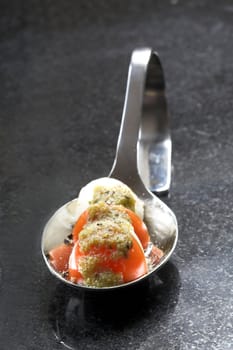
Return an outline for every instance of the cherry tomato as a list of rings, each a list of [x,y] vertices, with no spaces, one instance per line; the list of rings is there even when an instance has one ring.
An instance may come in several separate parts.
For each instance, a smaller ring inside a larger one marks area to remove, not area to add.
[[[130,219],[135,232],[141,242],[142,245],[144,249],[146,248],[150,240],[150,237],[147,228],[145,224],[134,212],[129,209],[119,206],[119,210],[127,213]],[[73,240],[77,242],[78,238],[79,233],[87,222],[88,218],[88,209],[81,214],[81,215],[74,226],[72,234],[73,234]]]
[[[130,209],[124,208],[124,209],[127,213],[129,216],[131,220],[131,222],[135,232],[137,235],[144,249],[146,248],[150,240],[150,237],[146,226],[144,222],[132,211]]]
[[[88,218],[88,210],[85,210],[79,217],[75,224],[75,225],[72,232],[74,242],[78,240],[78,236],[80,231],[82,230],[84,226],[87,222]]]
[[[110,271],[114,273],[122,273],[124,283],[134,280],[146,274],[148,270],[147,265],[143,251],[137,239],[133,235],[132,237],[133,243],[132,247],[129,251],[127,257],[122,257],[118,259],[112,259],[111,257],[112,251],[104,247],[96,248],[92,248],[86,255],[80,250],[79,241],[77,241],[74,247],[70,257],[69,264],[69,275],[70,279],[77,283],[81,283],[83,279],[82,275],[78,269],[79,263],[79,259],[84,256],[88,256],[88,255],[102,257],[101,262],[96,268],[96,272],[100,271]]]

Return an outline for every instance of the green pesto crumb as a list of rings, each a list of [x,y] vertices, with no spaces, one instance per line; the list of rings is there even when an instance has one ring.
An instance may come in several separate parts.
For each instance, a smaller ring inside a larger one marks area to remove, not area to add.
[[[111,269],[107,269],[104,265],[104,261],[103,257],[97,256],[84,256],[80,258],[79,262],[79,266],[80,272],[81,272],[84,279],[84,283],[89,286],[96,287],[108,287],[116,285],[123,283],[123,278],[122,273],[114,273]]]
[[[108,218],[115,222],[116,222],[122,219],[129,220],[127,221],[131,222],[130,218],[126,211],[124,211],[124,207],[121,205],[109,205],[102,201],[101,201],[97,203],[89,206],[88,211],[88,221],[90,222],[94,221]]]
[[[93,248],[106,248],[116,250],[119,256],[119,257],[126,256],[129,250],[132,246],[132,237],[131,233],[132,231],[132,227],[130,223],[126,220],[122,219],[117,223],[108,219],[104,219],[100,221],[95,221],[86,225],[83,229],[79,234],[79,241],[80,247],[82,252],[87,253]]]
[[[108,287],[119,285],[123,283],[123,278],[121,273],[114,273],[110,271],[107,271],[103,272],[97,273],[90,277],[85,280],[86,285],[93,287],[99,288]]]
[[[91,203],[89,204],[95,204],[101,201],[103,201],[109,205],[113,204],[122,205],[127,208],[133,211],[135,211],[135,200],[132,194],[131,190],[126,187],[122,186],[118,185],[120,186],[114,186],[110,188],[102,186],[96,186],[94,190],[93,199]]]

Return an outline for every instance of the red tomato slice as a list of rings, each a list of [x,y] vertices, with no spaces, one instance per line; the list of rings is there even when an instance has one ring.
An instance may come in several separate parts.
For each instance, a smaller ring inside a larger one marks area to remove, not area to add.
[[[130,209],[124,208],[124,209],[127,213],[129,216],[131,220],[131,222],[135,232],[137,235],[144,249],[147,247],[150,240],[150,237],[146,226],[144,222],[132,211]]]
[[[131,249],[129,251],[127,258],[123,258],[119,261],[123,275],[124,282],[128,282],[136,279],[142,276],[148,272],[147,264],[145,258],[144,252],[141,248],[140,244],[133,236],[133,245]]]
[[[79,217],[75,224],[75,225],[72,232],[74,242],[76,242],[78,239],[79,232],[83,229],[84,225],[87,223],[88,217],[88,210],[85,210]]]
[[[50,263],[56,271],[61,273],[67,270],[68,270],[69,260],[70,255],[73,248],[73,246],[72,245],[62,244],[57,247],[53,249],[49,252],[49,259]]]
[[[98,272],[100,268],[104,271],[105,270],[109,270],[115,273],[121,272],[123,276],[123,282],[125,283],[136,279],[146,274],[148,270],[144,254],[139,242],[133,235],[133,246],[129,251],[127,257],[112,260],[110,251],[106,248],[102,247],[97,249],[98,248],[93,248],[86,254],[82,253],[80,249],[79,242],[77,241],[73,249],[69,262],[69,275],[70,279],[77,283],[81,283],[83,279],[79,269],[78,271],[79,260],[81,257],[91,255],[97,255],[103,258],[101,265],[96,266]]]
[[[142,245],[144,249],[146,248],[150,240],[150,237],[147,228],[145,224],[134,212],[129,209],[122,207],[119,206],[119,210],[125,211],[128,215],[130,218],[133,227],[136,234],[141,242]],[[78,219],[74,227],[72,232],[74,241],[77,241],[79,233],[87,222],[88,218],[88,210],[85,210]]]

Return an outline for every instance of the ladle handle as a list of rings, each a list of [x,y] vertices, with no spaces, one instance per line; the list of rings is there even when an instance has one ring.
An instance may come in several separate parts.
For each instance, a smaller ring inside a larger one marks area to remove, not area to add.
[[[137,178],[139,182],[142,180],[145,186],[158,194],[159,193],[168,191],[170,186],[171,156],[171,142],[168,127],[168,119],[166,105],[164,76],[161,64],[158,55],[149,48],[135,49],[132,54],[128,74],[127,85],[122,118],[118,140],[115,159],[110,175],[130,184]]]

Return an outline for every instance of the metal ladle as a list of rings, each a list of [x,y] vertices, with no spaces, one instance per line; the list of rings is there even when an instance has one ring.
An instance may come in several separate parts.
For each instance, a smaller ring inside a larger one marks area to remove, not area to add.
[[[135,284],[147,278],[167,262],[174,250],[178,239],[178,229],[176,217],[169,207],[149,190],[148,186],[154,193],[160,194],[168,191],[170,187],[171,173],[171,142],[166,105],[164,75],[158,55],[149,48],[135,49],[132,54],[129,68],[125,100],[121,125],[114,164],[109,176],[120,180],[130,187],[144,203],[144,220],[148,228],[152,242],[164,251],[164,255],[159,264],[153,266],[147,274],[134,281],[111,287],[95,288],[72,283],[64,278],[54,270],[47,258],[47,254],[58,242],[62,242],[66,235],[71,234],[71,228],[64,229],[63,237],[54,237],[58,231],[55,230],[53,237],[45,227],[42,237],[42,253],[50,272],[65,283],[79,289],[88,290],[110,290],[122,288]],[[75,216],[75,199],[65,205],[71,215]],[[150,245],[144,255],[150,256],[152,245]]]

